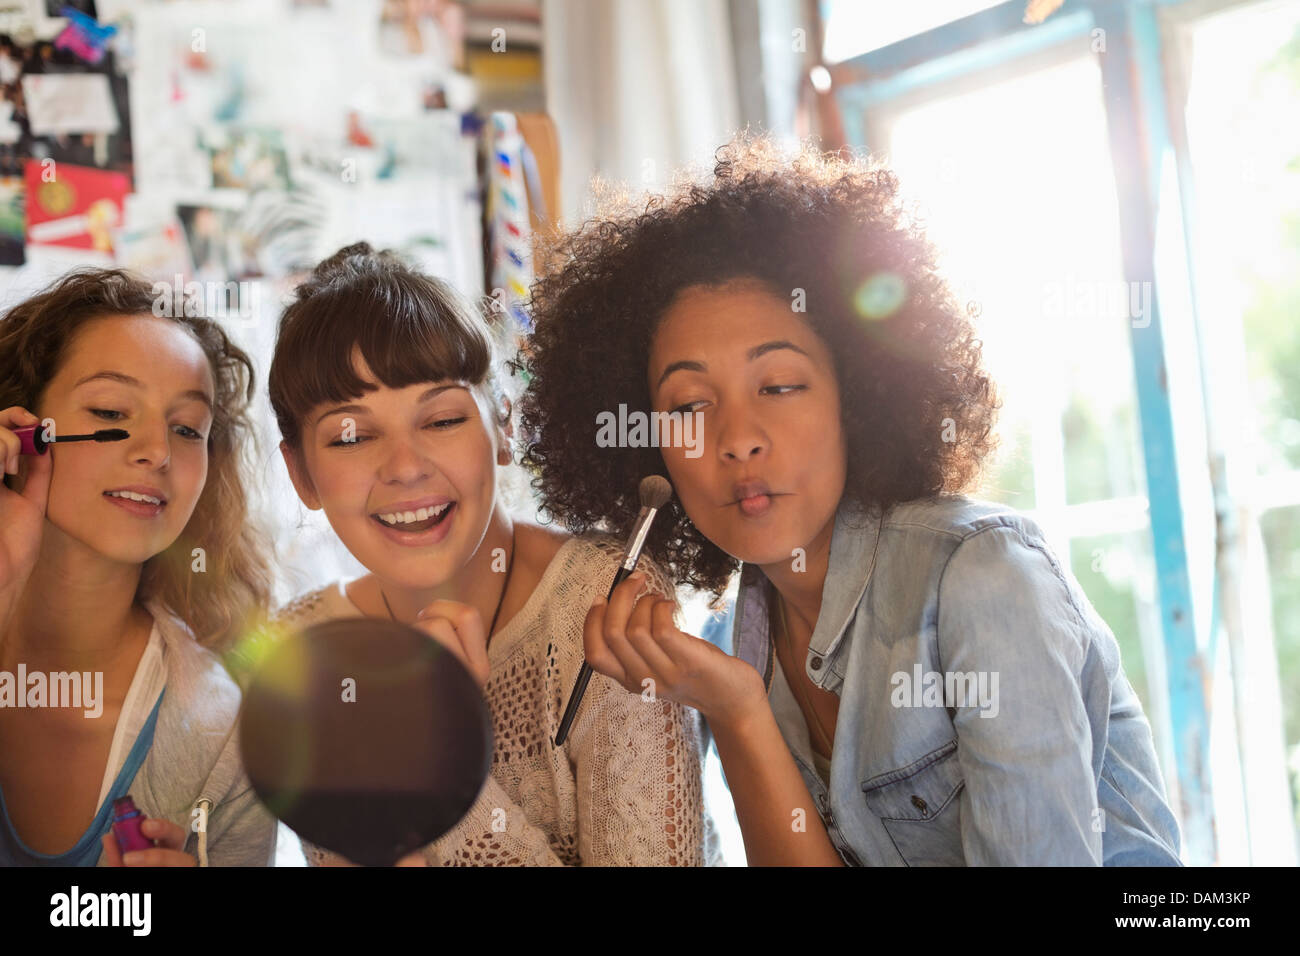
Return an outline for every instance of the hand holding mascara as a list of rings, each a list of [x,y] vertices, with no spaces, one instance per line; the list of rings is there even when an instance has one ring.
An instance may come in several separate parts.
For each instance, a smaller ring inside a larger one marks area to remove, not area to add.
[[[651,525],[656,514],[672,497],[672,487],[663,476],[651,475],[642,479],[639,486],[641,508],[628,540],[624,557],[609,589],[607,600],[612,597],[616,588],[634,572]],[[591,664],[584,661],[556,734],[555,746],[561,746],[566,739],[592,674]]]
[[[0,410],[0,455],[3,459],[3,475],[23,475],[12,484],[0,484],[0,629],[6,626],[39,554],[52,472],[52,459],[43,455],[50,443],[37,416],[19,405]],[[61,442],[82,440],[113,441],[129,437],[125,430],[107,429],[90,435],[59,436],[56,440]],[[20,468],[20,455],[38,456],[28,462],[25,471]]]

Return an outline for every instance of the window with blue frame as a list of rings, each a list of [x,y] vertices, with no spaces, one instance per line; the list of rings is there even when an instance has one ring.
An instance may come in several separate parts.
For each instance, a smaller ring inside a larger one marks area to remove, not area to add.
[[[1300,330],[1295,320],[1300,260],[1300,2],[1070,2],[1038,5],[1043,22],[1026,23],[1026,3],[944,2],[904,15],[881,5],[823,0],[824,59],[835,66],[835,97],[850,141],[890,159],[942,252],[944,269],[971,305],[1005,402],[1000,425],[1003,447],[982,496],[1026,510],[1039,520],[1120,642],[1125,667],[1151,720],[1190,862],[1295,864],[1300,743],[1300,432]]]

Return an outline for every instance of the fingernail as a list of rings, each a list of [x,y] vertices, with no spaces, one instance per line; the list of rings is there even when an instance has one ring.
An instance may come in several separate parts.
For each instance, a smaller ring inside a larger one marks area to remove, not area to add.
[[[162,827],[160,822],[152,819],[147,819],[141,823],[142,829],[155,833],[160,831]]]
[[[131,851],[124,854],[122,858],[123,865],[132,865],[141,861],[142,852],[138,851]]]

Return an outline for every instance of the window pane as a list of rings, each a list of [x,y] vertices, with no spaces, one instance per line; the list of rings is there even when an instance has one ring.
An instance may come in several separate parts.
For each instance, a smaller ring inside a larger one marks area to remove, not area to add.
[[[1239,316],[1244,327],[1249,408],[1231,411],[1228,417],[1246,429],[1250,455],[1262,475],[1300,469],[1300,309],[1300,122],[1300,2],[1249,7],[1205,20],[1194,30],[1187,121],[1199,213],[1197,291],[1203,313],[1216,325],[1232,327]]]
[[[1242,611],[1242,715],[1252,734],[1239,745],[1247,757],[1259,746],[1263,755],[1243,762],[1245,801],[1251,815],[1251,860],[1287,839],[1280,820],[1299,826],[1297,784],[1300,773],[1300,359],[1300,136],[1300,2],[1249,4],[1198,20],[1188,34],[1186,132],[1196,182],[1195,282],[1209,375],[1210,410],[1231,493],[1243,499],[1244,512],[1257,514],[1267,562],[1268,608],[1253,600]],[[1272,738],[1279,718],[1287,750],[1291,805],[1277,809],[1270,801],[1267,761],[1275,759]],[[1262,672],[1250,651],[1267,646],[1268,625],[1273,628],[1279,698],[1273,698],[1273,674]],[[1244,555],[1234,547],[1229,562],[1251,561],[1247,589],[1265,573],[1253,563],[1249,546]]]
[[[874,50],[997,5],[1003,0],[928,0],[924,3],[874,3],[863,0],[823,0],[822,13],[825,24],[824,60],[834,63]]]
[[[1155,608],[1154,566],[1149,533],[1126,532],[1073,538],[1071,542],[1071,569],[1099,614],[1112,630],[1120,646],[1123,667],[1138,695],[1149,718],[1161,711],[1153,705],[1153,691],[1159,691],[1149,684],[1146,649],[1159,644],[1158,613]]]
[[[1269,510],[1260,521],[1268,560],[1274,634],[1280,672],[1285,739],[1288,752],[1288,766],[1296,825],[1300,830],[1300,505]]]
[[[976,301],[987,363],[1005,398],[999,428],[1003,444],[983,495],[1017,507],[1047,508],[1145,494],[1130,345],[1131,323],[1144,317],[1150,305],[1149,286],[1132,287],[1123,280],[1116,196],[1098,66],[1090,55],[1049,68],[1029,71],[1010,80],[901,111],[880,124],[888,130],[887,154],[908,192],[924,205],[928,233],[941,247],[941,267],[966,298]]]

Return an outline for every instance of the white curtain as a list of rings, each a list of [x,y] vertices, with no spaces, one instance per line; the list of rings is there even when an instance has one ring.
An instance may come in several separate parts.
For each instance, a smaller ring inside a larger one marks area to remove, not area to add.
[[[542,23],[547,109],[559,131],[563,218],[570,226],[590,212],[590,182],[593,175],[651,190],[662,188],[677,168],[688,163],[708,163],[714,151],[736,132],[739,112],[727,0],[542,0]]]

